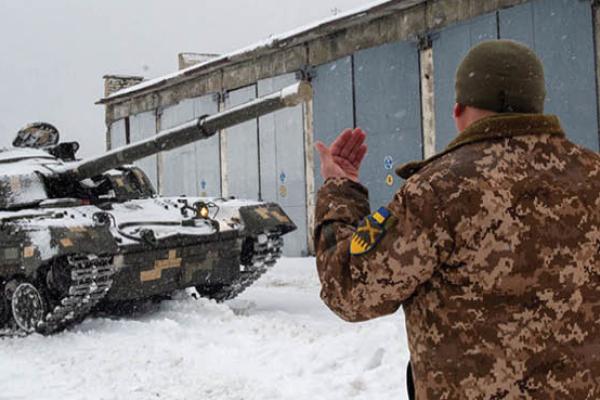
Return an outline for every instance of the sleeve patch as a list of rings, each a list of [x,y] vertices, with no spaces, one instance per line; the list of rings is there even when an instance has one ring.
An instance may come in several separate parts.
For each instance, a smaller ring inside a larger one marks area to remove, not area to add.
[[[388,209],[381,207],[362,221],[353,235],[351,240],[350,251],[351,255],[360,255],[365,254],[374,249],[385,235],[386,231],[386,223],[391,215]]]

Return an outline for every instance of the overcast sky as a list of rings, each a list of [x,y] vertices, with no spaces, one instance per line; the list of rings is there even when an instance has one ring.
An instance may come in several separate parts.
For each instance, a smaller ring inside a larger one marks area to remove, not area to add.
[[[105,143],[104,108],[94,104],[103,94],[102,75],[109,73],[140,75],[154,77],[175,71],[177,67],[177,52],[222,53],[238,49],[273,34],[280,33],[331,15],[333,10],[347,11],[370,1],[361,0],[146,0],[0,0],[0,86],[3,92],[0,101],[0,146],[10,145],[17,130],[28,122],[45,121],[53,123],[61,132],[62,140],[77,140],[81,142],[80,156],[91,155],[104,151]]]

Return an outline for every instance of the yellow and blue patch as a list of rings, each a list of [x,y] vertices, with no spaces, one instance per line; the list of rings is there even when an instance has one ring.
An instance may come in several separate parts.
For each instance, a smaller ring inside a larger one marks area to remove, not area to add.
[[[391,216],[390,212],[386,207],[382,207],[364,219],[353,235],[351,240],[350,251],[351,255],[361,255],[367,253],[374,248],[381,240],[385,236],[387,223]]]

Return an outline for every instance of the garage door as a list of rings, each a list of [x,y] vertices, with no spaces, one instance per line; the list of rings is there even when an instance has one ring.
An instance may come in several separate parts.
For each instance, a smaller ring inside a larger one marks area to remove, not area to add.
[[[361,170],[360,181],[369,188],[371,206],[372,210],[388,203],[403,182],[394,174],[394,167],[398,164],[422,158],[422,140],[420,90],[419,55],[416,43],[399,42],[357,52],[354,59],[356,123],[367,132],[368,154]]]
[[[501,37],[521,41],[534,49],[544,63],[547,87],[546,113],[556,114],[560,117],[568,137],[575,142],[595,151],[599,151],[595,66],[595,57],[592,9],[589,1],[567,0],[538,0],[501,11],[499,15]]]
[[[161,191],[163,195],[185,195],[220,196],[221,192],[220,177],[220,151],[219,136],[215,135],[209,139],[194,143],[162,153],[163,160],[161,182]],[[201,97],[183,100],[178,104],[164,109],[161,114],[161,129],[167,129],[207,114],[214,114],[218,108],[218,103],[213,95],[206,95]]]
[[[287,108],[259,118],[260,164],[260,176],[262,196],[263,200],[278,202],[298,227],[296,231],[284,236],[284,254],[288,256],[298,256],[305,255],[307,251],[307,231],[305,161],[303,104],[292,108]],[[294,73],[264,80],[258,82],[258,91],[260,97],[297,82]]]
[[[239,198],[256,199],[260,198],[259,166],[258,155],[258,127],[257,120],[251,120],[227,129],[224,133],[226,142],[225,160],[227,185],[227,195]],[[256,84],[228,92],[225,103],[226,108],[230,108],[249,101],[256,98]]]

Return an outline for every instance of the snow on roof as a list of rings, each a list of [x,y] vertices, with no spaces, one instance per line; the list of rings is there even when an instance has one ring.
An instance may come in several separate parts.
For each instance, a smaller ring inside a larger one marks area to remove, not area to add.
[[[406,8],[423,2],[426,0],[375,0],[355,9],[322,19],[286,32],[278,35],[274,35],[243,48],[172,73],[144,81],[138,84],[117,91],[99,101],[99,104],[107,103],[118,98],[124,97],[150,88],[156,87],[206,68],[226,63],[239,56],[254,52],[260,49],[272,47],[278,43],[284,42],[296,37],[307,34],[320,28],[342,20],[359,18],[373,10],[389,3],[397,3],[401,4]]]

